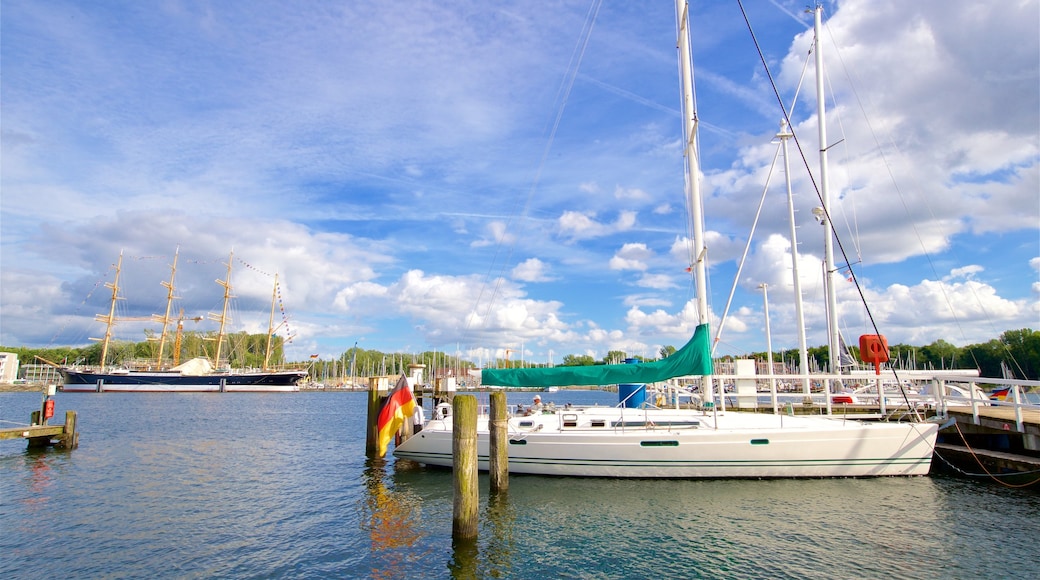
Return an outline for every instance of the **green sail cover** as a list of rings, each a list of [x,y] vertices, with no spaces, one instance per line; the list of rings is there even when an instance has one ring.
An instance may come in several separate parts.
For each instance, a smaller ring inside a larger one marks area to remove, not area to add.
[[[586,385],[606,385],[624,383],[654,383],[681,376],[704,376],[713,374],[708,325],[704,324],[697,327],[693,336],[687,344],[667,358],[647,363],[586,366],[565,366],[548,368],[494,369],[482,369],[482,385],[516,387],[536,387]]]

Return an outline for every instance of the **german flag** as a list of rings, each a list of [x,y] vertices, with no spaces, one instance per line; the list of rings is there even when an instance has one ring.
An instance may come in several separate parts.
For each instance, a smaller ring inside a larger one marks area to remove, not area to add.
[[[389,393],[381,407],[377,416],[377,435],[378,457],[384,457],[390,440],[406,420],[410,420],[414,413],[416,404],[411,388],[406,377],[403,373],[395,386]]]

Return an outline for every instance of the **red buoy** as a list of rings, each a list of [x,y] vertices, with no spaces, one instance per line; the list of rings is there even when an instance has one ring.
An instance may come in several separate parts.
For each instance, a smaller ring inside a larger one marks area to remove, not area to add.
[[[875,368],[876,374],[880,374],[880,363],[889,361],[889,352],[887,340],[883,335],[861,335],[859,344],[860,348],[860,359],[864,362],[873,363]]]

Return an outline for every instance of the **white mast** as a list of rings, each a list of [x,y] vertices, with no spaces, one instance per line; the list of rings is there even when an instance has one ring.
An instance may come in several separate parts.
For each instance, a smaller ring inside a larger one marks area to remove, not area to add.
[[[689,9],[687,0],[676,0],[676,8],[678,20],[678,45],[683,94],[683,106],[684,152],[687,165],[686,169],[687,173],[686,179],[689,191],[689,201],[692,230],[692,253],[698,310],[698,325],[707,324],[709,320],[709,315],[706,282],[706,248],[704,242],[704,220],[699,177],[699,157],[697,143],[697,127],[698,123],[693,94],[693,70],[689,36]],[[713,401],[712,376],[706,376],[701,384],[705,401]]]
[[[807,377],[803,380],[803,391],[806,395],[810,394],[811,385],[808,377],[808,363],[806,337],[803,309],[803,302],[798,265],[798,256],[796,227],[789,158],[788,141],[793,135],[788,128],[787,120],[781,122],[781,130],[777,136],[781,141],[784,164],[791,244],[793,289],[795,297],[796,316],[799,340],[799,372]]]
[[[820,189],[824,212],[819,217],[825,231],[825,265],[824,282],[827,302],[828,342],[831,373],[838,373],[840,360],[835,289],[833,281],[834,268],[833,239],[828,178],[827,144],[824,81],[824,64],[821,50],[822,6],[818,4],[815,9],[814,28],[814,48],[815,54],[819,144],[820,150]]]

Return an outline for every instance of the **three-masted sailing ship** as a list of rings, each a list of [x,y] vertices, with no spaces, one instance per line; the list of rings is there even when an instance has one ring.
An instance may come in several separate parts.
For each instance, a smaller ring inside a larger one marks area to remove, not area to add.
[[[217,281],[224,289],[223,308],[221,314],[211,314],[209,318],[220,323],[216,338],[216,351],[212,363],[208,357],[195,357],[179,365],[180,342],[183,325],[183,313],[178,317],[173,356],[174,365],[164,369],[164,353],[171,323],[171,308],[174,297],[174,280],[176,275],[177,253],[174,257],[169,282],[163,281],[162,285],[168,290],[166,311],[163,316],[155,316],[154,321],[162,323],[155,368],[142,369],[107,365],[108,354],[113,328],[118,319],[115,312],[119,293],[119,278],[122,267],[122,252],[116,265],[114,281],[105,285],[112,290],[111,306],[108,315],[98,315],[97,320],[106,324],[104,338],[96,339],[102,342],[101,363],[98,367],[66,366],[58,367],[64,379],[62,390],[66,392],[286,392],[298,390],[298,385],[309,373],[303,369],[275,370],[270,367],[274,327],[274,312],[277,295],[277,274],[275,282],[264,362],[263,367],[255,370],[231,369],[229,365],[221,365],[229,301],[232,297],[231,275],[234,252],[228,258],[226,279]]]

